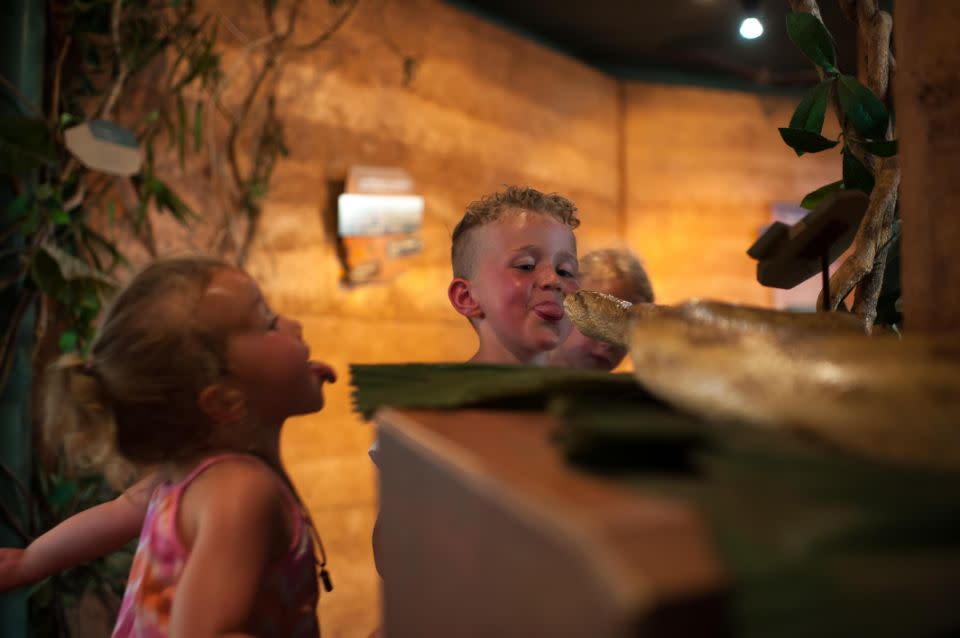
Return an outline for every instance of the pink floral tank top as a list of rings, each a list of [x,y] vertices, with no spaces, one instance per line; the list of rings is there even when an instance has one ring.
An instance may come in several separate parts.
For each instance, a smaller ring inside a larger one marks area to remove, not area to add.
[[[165,483],[158,486],[151,497],[112,638],[165,638],[177,585],[188,555],[177,534],[177,513],[183,491],[200,473],[212,465],[229,458],[238,458],[260,463],[259,459],[244,455],[226,454],[207,458],[179,483]],[[256,620],[255,635],[267,638],[315,638],[320,635],[316,612],[319,595],[315,557],[309,521],[291,493],[285,487],[291,519],[296,523],[288,552],[269,567],[257,598],[257,608],[252,615]]]

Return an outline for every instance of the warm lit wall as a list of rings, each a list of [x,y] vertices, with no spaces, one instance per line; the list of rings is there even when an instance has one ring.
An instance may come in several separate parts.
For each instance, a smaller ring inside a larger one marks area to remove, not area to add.
[[[800,97],[767,96],[724,90],[628,82],[625,88],[626,102],[624,123],[625,159],[626,238],[629,245],[643,256],[659,300],[670,304],[693,296],[769,306],[772,293],[755,282],[756,263],[745,252],[757,237],[762,226],[770,222],[770,205],[775,202],[799,202],[806,193],[841,178],[840,155],[832,151],[799,157],[781,141],[777,128],[787,125]],[[824,134],[831,135],[836,127],[830,117]]]
[[[452,312],[448,300],[450,233],[468,202],[511,182],[570,195],[583,210],[582,244],[597,245],[615,240],[617,232],[616,83],[612,78],[437,1],[362,3],[343,31],[327,47],[288,66],[279,90],[291,156],[279,165],[249,268],[260,280],[274,306],[299,318],[314,356],[330,362],[341,374],[341,381],[329,389],[327,407],[321,414],[291,421],[284,437],[284,456],[313,513],[327,547],[337,589],[320,604],[325,636],[367,636],[378,618],[378,582],[368,545],[376,500],[375,477],[366,452],[372,429],[350,414],[347,367],[349,362],[463,361],[473,353],[476,340],[466,321]],[[392,284],[348,290],[340,285],[328,207],[328,180],[342,180],[350,164],[399,165],[411,172],[425,201],[424,253],[410,262],[410,270]],[[262,29],[258,3],[223,3],[223,13],[254,39]],[[319,32],[328,21],[327,3],[304,3],[303,37]],[[391,45],[416,57],[420,62],[410,87],[402,87],[402,63]]]
[[[362,2],[341,33],[308,58],[289,61],[279,91],[278,110],[285,122],[290,156],[278,165],[248,266],[276,308],[299,319],[314,356],[335,365],[342,379],[329,389],[323,413],[293,420],[285,432],[282,452],[324,538],[336,587],[320,604],[325,637],[367,636],[379,619],[379,591],[369,540],[376,509],[375,473],[365,453],[373,432],[349,410],[349,362],[463,361],[473,353],[476,337],[448,305],[449,236],[466,203],[509,182],[568,194],[580,206],[583,225],[578,233],[581,250],[624,243],[643,254],[661,300],[672,301],[697,295],[767,304],[770,296],[754,282],[753,265],[743,254],[767,218],[770,201],[796,201],[803,193],[837,177],[837,163],[820,157],[797,158],[780,141],[775,128],[786,124],[795,100],[724,91],[618,82],[567,57],[436,0]],[[349,289],[340,286],[330,196],[353,164],[400,166],[411,172],[426,203],[423,254],[410,261],[410,269],[391,284]],[[250,43],[265,33],[259,4],[210,0],[219,15],[229,87],[243,83],[249,70],[238,31]],[[300,42],[322,31],[332,18],[328,2],[306,2],[298,31]],[[419,60],[412,82],[404,87],[400,51]],[[204,210],[198,183],[175,179],[198,210]]]

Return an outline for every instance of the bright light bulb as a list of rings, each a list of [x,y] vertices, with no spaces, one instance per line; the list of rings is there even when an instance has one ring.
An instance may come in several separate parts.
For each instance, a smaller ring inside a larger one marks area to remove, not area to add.
[[[755,39],[759,37],[763,34],[764,30],[762,23],[756,17],[750,17],[743,20],[740,26],[739,31],[740,35],[745,39]]]

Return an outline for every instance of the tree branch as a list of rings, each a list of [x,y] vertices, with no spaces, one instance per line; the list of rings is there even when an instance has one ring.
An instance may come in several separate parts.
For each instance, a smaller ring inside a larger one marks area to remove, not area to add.
[[[357,7],[359,0],[349,0],[350,2],[347,8],[326,31],[312,40],[304,44],[291,47],[291,52],[295,54],[301,54],[309,52],[315,49],[330,39],[343,25]]]
[[[272,0],[263,0],[262,4],[269,29],[271,33],[277,33],[277,26],[273,9],[274,9]]]
[[[53,79],[51,103],[50,108],[50,123],[51,127],[57,127],[59,115],[59,101],[62,71],[63,66],[67,52],[71,46],[72,40],[70,35],[67,35],[57,60]]]
[[[236,143],[240,128],[249,113],[251,107],[266,77],[274,66],[274,58],[267,57],[250,90],[246,96],[237,117],[231,125],[227,138],[227,147],[228,161],[234,181],[238,188],[242,188],[244,181],[240,170],[236,147]]]
[[[114,0],[111,16],[111,35],[115,53],[119,67],[118,75],[113,84],[107,98],[100,108],[98,118],[105,119],[109,116],[119,96],[128,74],[128,67],[121,47],[119,26],[122,10],[122,0]]]

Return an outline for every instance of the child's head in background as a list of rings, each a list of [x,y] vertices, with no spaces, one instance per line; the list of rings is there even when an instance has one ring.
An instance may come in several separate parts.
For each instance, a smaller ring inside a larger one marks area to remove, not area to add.
[[[300,323],[273,313],[264,300],[256,282],[244,272],[219,260],[203,257],[161,259],[147,266],[118,294],[104,314],[87,362],[74,354],[66,356],[49,368],[44,421],[61,436],[75,458],[78,451],[93,465],[116,452],[136,466],[189,463],[216,451],[238,451],[274,457],[282,423],[289,416],[317,411],[323,407],[322,383],[334,380],[331,368],[309,360],[309,347],[302,341]]]
[[[452,242],[453,278],[448,289],[448,296],[454,308],[469,320],[479,336],[479,349],[470,361],[478,363],[507,363],[547,365],[549,351],[557,347],[573,328],[563,309],[563,296],[577,289],[578,264],[573,230],[580,224],[574,203],[560,195],[543,193],[533,189],[512,186],[469,204],[464,216],[453,231]]]
[[[580,289],[606,293],[632,303],[653,303],[654,295],[650,280],[638,258],[629,250],[605,249],[588,253],[580,261]],[[551,365],[555,366],[609,370],[616,368],[627,354],[625,349],[588,338],[575,329],[570,336],[551,355]]]

